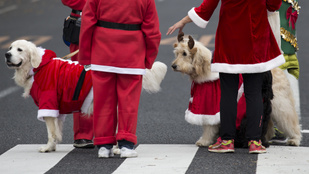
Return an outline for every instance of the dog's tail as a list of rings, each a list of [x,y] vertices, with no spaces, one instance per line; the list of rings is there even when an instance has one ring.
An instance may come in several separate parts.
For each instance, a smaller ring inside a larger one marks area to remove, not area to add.
[[[146,73],[143,77],[143,80],[142,85],[143,89],[149,93],[156,93],[160,91],[161,89],[160,85],[165,76],[167,71],[167,67],[164,63],[157,61],[155,61],[151,69],[146,69]]]

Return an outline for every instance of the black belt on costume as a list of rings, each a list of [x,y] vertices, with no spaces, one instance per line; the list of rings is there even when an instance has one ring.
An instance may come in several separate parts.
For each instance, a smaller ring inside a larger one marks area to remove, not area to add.
[[[115,29],[126,30],[133,31],[137,30],[141,30],[141,24],[127,24],[117,23],[102,21],[99,20],[97,23],[97,27],[98,26],[106,28]]]
[[[80,15],[80,14],[82,11],[72,9],[72,11],[71,12],[75,14]]]
[[[84,68],[83,71],[82,71],[77,84],[76,86],[72,100],[75,101],[73,100],[78,100],[83,84],[85,78],[86,72]]]

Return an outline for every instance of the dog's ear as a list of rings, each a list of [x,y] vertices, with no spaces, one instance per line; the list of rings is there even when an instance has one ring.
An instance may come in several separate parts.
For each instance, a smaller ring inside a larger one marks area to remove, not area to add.
[[[40,65],[41,61],[42,61],[38,51],[36,45],[30,42],[32,44],[29,44],[29,48],[30,60],[32,67],[36,68]]]
[[[178,42],[179,42],[183,41],[184,33],[182,32],[181,31],[178,35],[177,40],[178,38]]]
[[[188,47],[191,49],[193,48],[195,43],[194,44],[194,39],[189,35]]]

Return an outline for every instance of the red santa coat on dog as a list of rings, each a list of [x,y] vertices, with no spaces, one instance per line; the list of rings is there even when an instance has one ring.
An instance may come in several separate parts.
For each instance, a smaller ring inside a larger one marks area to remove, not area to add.
[[[285,60],[281,53],[267,18],[267,10],[274,11],[280,8],[281,0],[221,0],[220,16],[216,35],[214,56],[213,61],[210,69],[215,72],[236,73],[246,73],[265,72],[283,64]],[[193,8],[188,12],[188,15],[193,22],[200,27],[205,28],[209,20],[218,4],[219,0],[204,0],[202,4],[199,7]]]
[[[75,111],[80,111],[83,104],[90,91],[92,87],[92,82],[91,75],[89,71],[86,72],[85,78],[79,96],[77,100],[73,100],[73,97],[77,83],[82,72],[84,68],[83,66],[71,61],[66,61],[57,57],[54,51],[37,48],[42,56],[42,61],[38,68],[34,68],[32,73],[34,74],[32,87],[30,93],[35,103],[39,107],[38,114],[38,119],[42,121],[44,116],[58,117],[61,114],[69,114]],[[86,104],[90,106],[90,102]]]
[[[220,81],[219,77],[215,79],[201,83],[195,83],[193,80],[191,87],[191,96],[188,108],[185,113],[185,120],[191,124],[200,125],[216,125],[220,123],[220,100],[221,96]],[[245,117],[245,110],[246,106],[245,99],[243,91],[243,84],[242,77],[240,74],[239,82],[238,99],[237,97],[238,104],[237,121],[236,125],[239,127],[241,119]]]

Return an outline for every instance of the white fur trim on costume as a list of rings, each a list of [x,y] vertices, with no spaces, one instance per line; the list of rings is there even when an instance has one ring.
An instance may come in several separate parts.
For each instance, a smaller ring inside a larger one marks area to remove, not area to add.
[[[131,68],[122,68],[110,66],[100,65],[91,64],[91,70],[96,71],[108,72],[112,73],[125,74],[140,75],[144,75],[146,72],[146,70],[145,69]]]
[[[196,8],[194,6],[188,13],[189,18],[199,27],[202,28],[206,28],[206,27],[208,23],[208,21],[206,21],[197,15],[197,14],[194,9]]]
[[[88,113],[88,110],[90,106],[93,101],[93,87],[92,87],[84,101],[82,106],[81,108],[81,112],[84,113]]]
[[[44,119],[44,117],[55,117],[55,118],[59,117],[59,110],[43,109],[39,109],[38,112],[37,119],[41,121],[45,122]]]
[[[283,55],[280,55],[275,58],[267,62],[254,64],[236,64],[218,63],[212,63],[211,66],[211,71],[214,72],[219,72],[236,74],[243,73],[252,73],[265,72],[277,67],[285,63],[285,60]]]
[[[66,60],[61,58],[55,57],[57,58],[53,58],[53,60],[60,60],[64,62],[68,62],[69,64],[73,64],[77,65],[78,63],[78,61],[73,61],[68,59]]]
[[[45,55],[45,50],[47,50],[41,47],[37,47],[38,52],[41,58],[42,57],[43,57],[44,53]]]
[[[196,114],[192,113],[191,111],[187,109],[185,113],[185,119],[188,123],[196,125],[216,125],[220,123],[220,112],[219,112],[214,115],[210,115]]]

